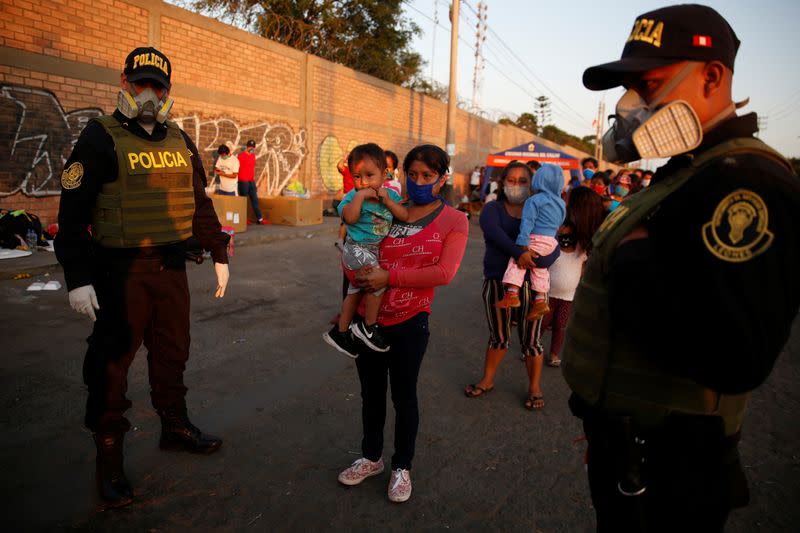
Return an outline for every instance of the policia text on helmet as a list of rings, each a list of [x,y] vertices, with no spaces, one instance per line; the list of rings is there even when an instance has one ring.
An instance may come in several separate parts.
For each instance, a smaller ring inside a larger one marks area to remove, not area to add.
[[[607,218],[593,237],[593,248],[575,296],[562,355],[563,374],[572,391],[570,407],[582,419],[588,443],[588,477],[599,531],[722,531],[731,508],[747,505],[748,489],[736,449],[750,392],[765,380],[786,341],[800,302],[800,286],[795,280],[800,263],[799,236],[795,217],[800,205],[800,186],[786,159],[758,139],[756,114],[737,116],[731,93],[735,56],[741,42],[725,19],[711,8],[699,5],[676,5],[645,13],[635,20],[619,60],[586,69],[583,84],[593,91],[622,86],[627,90],[617,104],[613,124],[602,140],[607,159],[619,162],[671,156],[645,189],[628,197]],[[629,320],[633,316],[648,316],[646,323]]]

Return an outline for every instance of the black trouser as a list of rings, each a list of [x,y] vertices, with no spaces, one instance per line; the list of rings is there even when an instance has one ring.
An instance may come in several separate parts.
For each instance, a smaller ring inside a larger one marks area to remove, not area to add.
[[[359,352],[356,364],[361,385],[363,430],[362,453],[365,458],[376,462],[383,454],[383,433],[386,416],[387,373],[391,389],[391,396],[395,411],[395,429],[394,444],[395,452],[392,458],[392,469],[411,469],[419,421],[419,414],[416,389],[418,376],[429,338],[428,313],[420,313],[400,324],[381,328],[392,348],[388,352],[378,353],[365,348]]]
[[[260,210],[256,184],[254,181],[238,181],[237,184],[239,196],[243,196],[248,197],[253,209],[257,221],[263,220],[262,214]]]
[[[745,478],[739,460],[737,446],[739,435],[724,437],[720,418],[707,416],[671,415],[662,430],[639,432],[645,441],[644,451],[645,460],[642,467],[645,492],[638,496],[624,496],[617,486],[620,479],[620,451],[625,445],[606,418],[593,414],[584,418],[584,428],[588,443],[588,475],[591,494],[597,518],[597,531],[602,533],[699,531],[706,532],[722,532],[731,508],[745,506],[749,497]]]
[[[162,259],[137,260],[125,263],[110,263],[97,274],[94,284],[100,306],[92,334],[88,339],[89,346],[84,362],[83,373],[89,394],[87,401],[85,423],[91,431],[127,431],[131,426],[123,414],[132,404],[126,397],[128,370],[141,343],[149,350],[147,354],[152,405],[157,409],[185,407],[186,388],[183,383],[183,374],[189,353],[190,337],[189,311],[190,299],[185,268],[182,257],[167,266]]]

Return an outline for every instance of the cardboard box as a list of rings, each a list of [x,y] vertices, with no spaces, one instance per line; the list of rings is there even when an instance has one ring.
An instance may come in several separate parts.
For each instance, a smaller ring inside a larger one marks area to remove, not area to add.
[[[248,201],[247,197],[241,196],[231,196],[213,194],[209,195],[211,199],[221,225],[233,227],[237,234],[245,232],[247,228],[247,208]]]
[[[259,206],[264,217],[274,224],[278,224],[294,226],[301,226],[322,224],[323,220],[322,216],[323,206],[322,198],[314,198],[306,199],[282,196],[259,198]],[[251,218],[256,219],[251,208],[248,203],[248,214]]]

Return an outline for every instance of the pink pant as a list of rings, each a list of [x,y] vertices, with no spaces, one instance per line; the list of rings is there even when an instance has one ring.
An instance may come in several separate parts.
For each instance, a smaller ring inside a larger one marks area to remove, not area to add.
[[[546,256],[553,252],[558,244],[557,240],[553,237],[538,235],[531,235],[528,247],[529,250],[540,256]],[[549,280],[549,270],[545,268],[531,268],[531,288],[538,293],[547,293],[550,287]],[[520,287],[524,280],[526,270],[518,267],[513,257],[508,260],[509,262],[503,278],[503,283]]]

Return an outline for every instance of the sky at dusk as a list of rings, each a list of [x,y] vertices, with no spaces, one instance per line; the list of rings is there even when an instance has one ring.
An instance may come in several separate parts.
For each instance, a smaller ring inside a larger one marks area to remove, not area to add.
[[[494,119],[504,112],[519,113],[533,110],[533,99],[543,93],[552,101],[552,123],[577,136],[593,135],[592,121],[596,118],[600,99],[606,101],[606,115],[611,113],[622,92],[620,88],[602,92],[587,91],[580,82],[585,67],[618,59],[637,15],[670,4],[662,2],[622,0],[607,2],[580,0],[547,1],[539,0],[488,0],[488,28],[483,54],[486,61],[478,103]],[[787,156],[800,156],[800,69],[798,65],[800,37],[796,22],[800,19],[800,0],[727,0],[704,2],[727,18],[742,43],[736,59],[733,92],[736,101],[750,97],[750,103],[738,113],[754,111],[767,119],[761,138]],[[446,85],[449,78],[450,28],[448,14],[449,0],[408,0],[404,11],[423,31],[411,45],[428,63],[425,74]],[[472,101],[472,94],[476,16],[469,6],[477,8],[477,0],[462,1],[457,88],[460,99]],[[438,12],[439,25],[435,30],[432,20]]]

